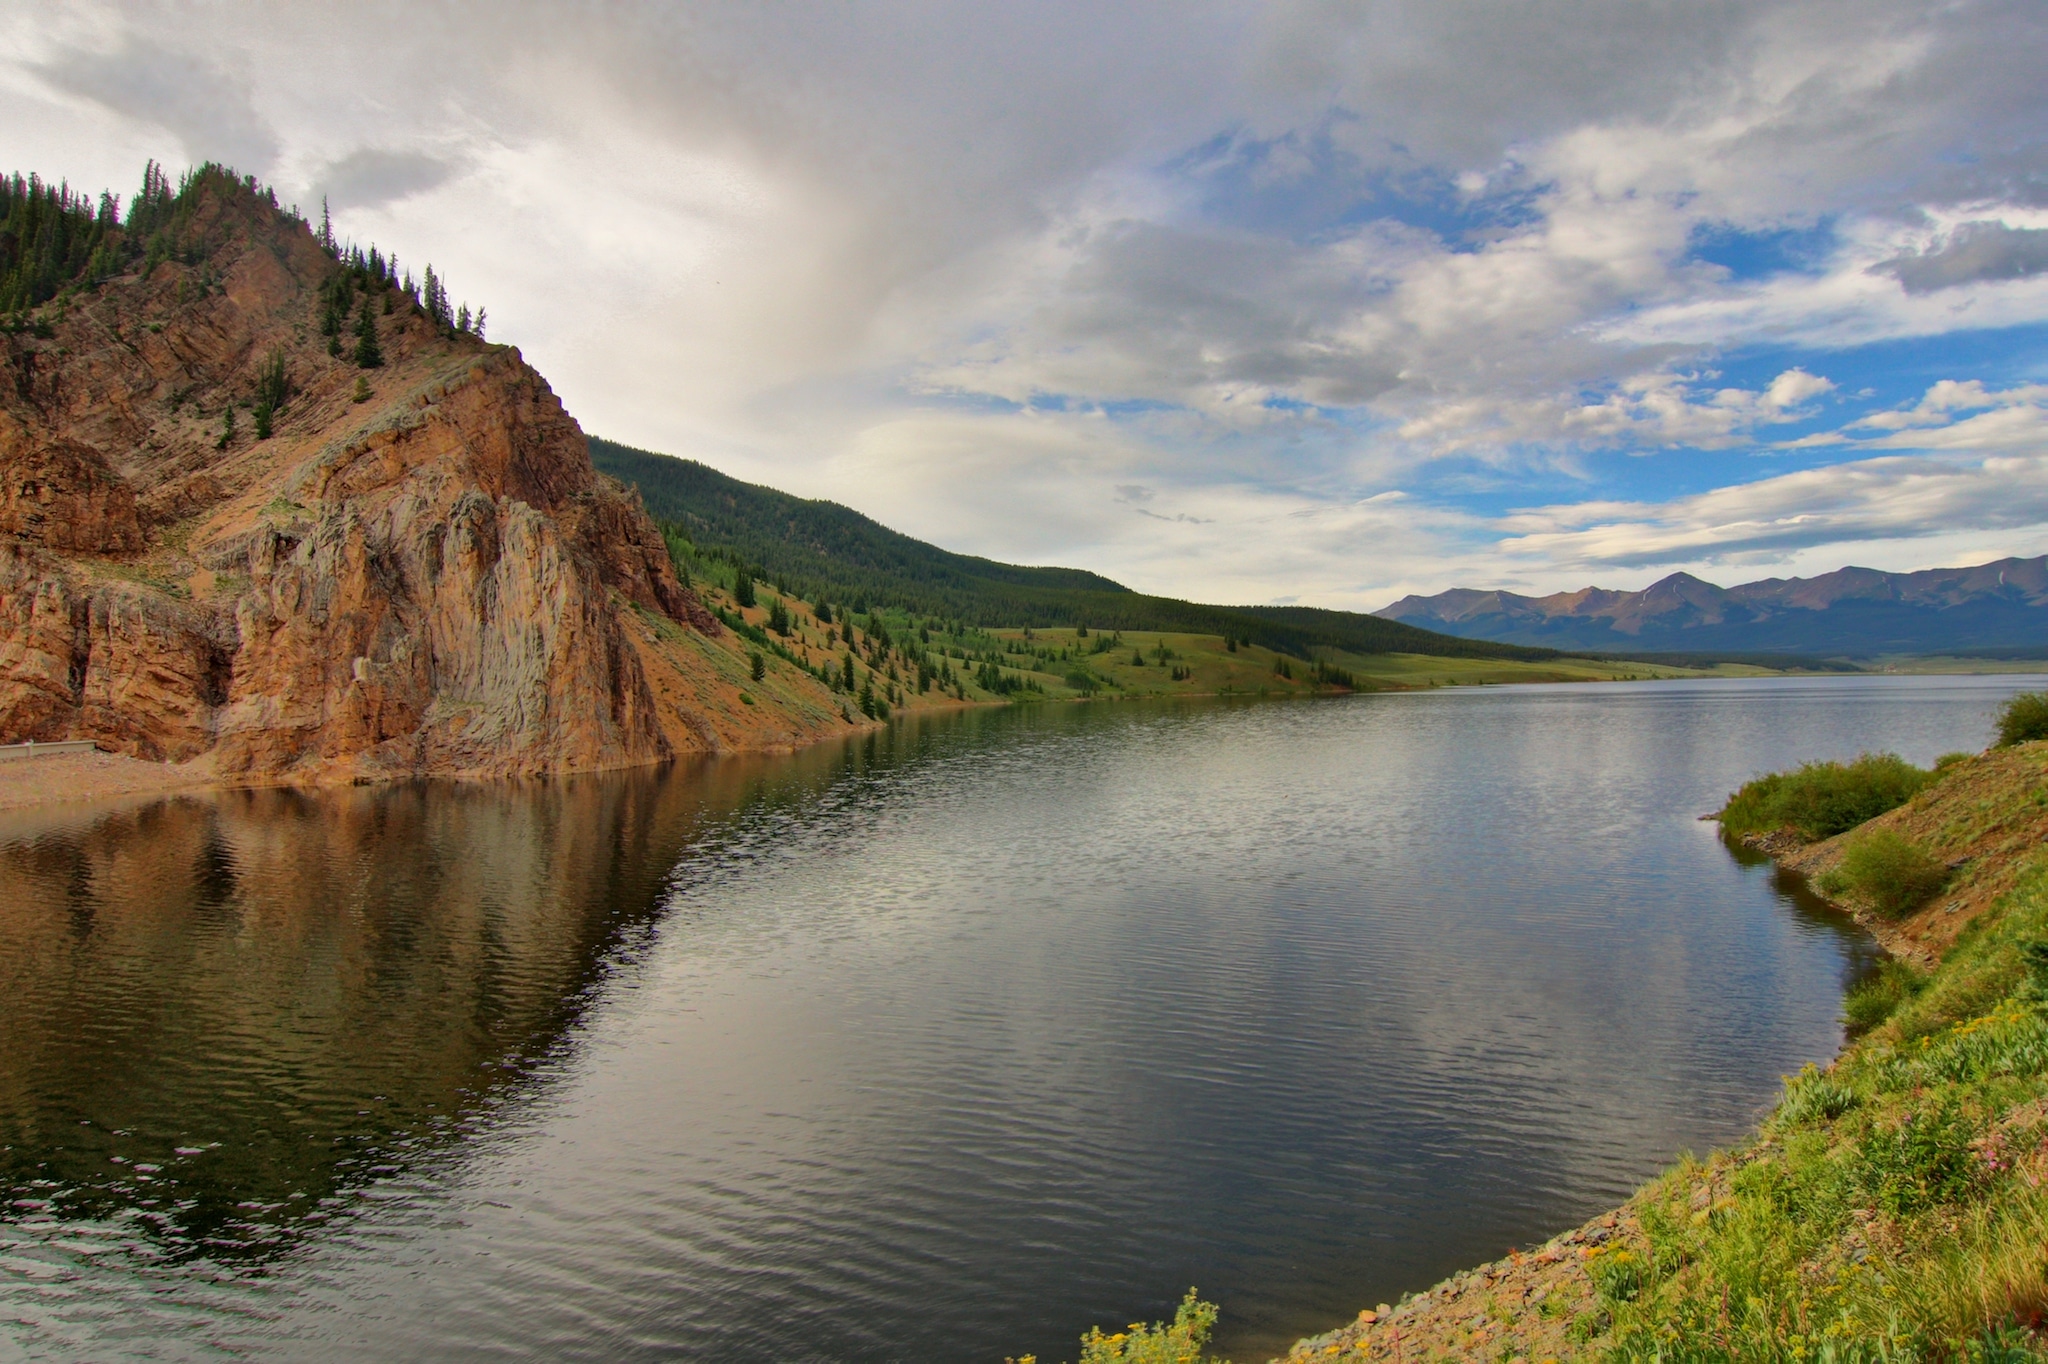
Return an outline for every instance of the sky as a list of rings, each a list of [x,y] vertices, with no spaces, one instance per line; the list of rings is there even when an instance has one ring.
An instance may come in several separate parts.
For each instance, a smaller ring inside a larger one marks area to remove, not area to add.
[[[586,430],[810,497],[829,497],[944,547],[1011,561],[1089,567],[1142,590],[1202,600],[1376,609],[1409,592],[1640,587],[1679,569],[1725,584],[1862,565],[1899,571],[2048,553],[2048,6],[2035,1],[1418,0],[1414,3],[745,3],[63,4],[0,2],[0,167],[132,194],[145,162],[225,161],[316,216],[324,196],[340,233],[438,271],[545,375]]]

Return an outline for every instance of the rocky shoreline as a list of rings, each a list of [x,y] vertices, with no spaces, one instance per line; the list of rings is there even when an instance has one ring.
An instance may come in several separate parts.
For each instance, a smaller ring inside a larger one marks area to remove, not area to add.
[[[1297,1342],[1282,1359],[1292,1364],[1313,1360],[1413,1360],[1503,1358],[1531,1363],[1570,1357],[1579,1348],[1570,1335],[1572,1321],[1593,1305],[1595,1291],[1586,1265],[1600,1255],[1630,1245],[1641,1233],[1625,1209],[1605,1213],[1528,1251],[1521,1251],[1449,1278],[1396,1304],[1365,1310],[1352,1323]]]

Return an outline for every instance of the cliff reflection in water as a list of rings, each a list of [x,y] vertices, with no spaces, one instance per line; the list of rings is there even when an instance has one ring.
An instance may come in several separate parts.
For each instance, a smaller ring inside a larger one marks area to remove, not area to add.
[[[5,990],[5,1045],[0,1047],[0,1186],[21,1224],[89,1222],[119,1228],[119,1242],[144,1257],[260,1264],[389,1187],[455,1158],[540,1071],[610,970],[633,951],[684,848],[711,823],[771,810],[861,760],[858,746],[793,760],[713,762],[676,771],[485,786],[241,792],[92,816],[34,813],[0,823],[0,988]]]

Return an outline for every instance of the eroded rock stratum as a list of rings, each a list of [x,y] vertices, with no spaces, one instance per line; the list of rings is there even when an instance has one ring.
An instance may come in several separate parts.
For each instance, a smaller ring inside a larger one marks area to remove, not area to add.
[[[520,353],[437,324],[395,287],[357,286],[352,317],[370,309],[385,364],[364,370],[322,334],[323,293],[341,267],[306,227],[247,186],[218,173],[187,190],[178,252],[43,307],[35,325],[0,336],[0,740],[89,738],[134,757],[178,762],[207,757],[226,780],[325,780],[434,774],[476,776],[633,766],[692,752],[794,745],[846,726],[836,699],[804,673],[788,669],[741,704],[745,654],[675,574],[660,534],[633,493],[592,470],[583,433]],[[257,440],[250,411],[263,368],[281,356],[291,392],[267,439]]]

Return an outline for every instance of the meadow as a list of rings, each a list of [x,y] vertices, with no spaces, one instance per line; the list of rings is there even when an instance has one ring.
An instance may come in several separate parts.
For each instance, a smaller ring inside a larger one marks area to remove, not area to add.
[[[702,578],[692,584],[715,613],[746,638],[761,656],[764,680],[778,669],[801,668],[846,692],[850,714],[864,689],[887,708],[869,707],[873,714],[973,704],[1175,697],[1282,697],[1524,683],[1603,682],[1768,674],[1769,670],[1742,663],[1706,669],[1609,659],[1552,658],[1538,661],[1397,653],[1361,654],[1325,649],[1303,658],[1230,636],[1159,631],[982,626],[894,609],[853,610],[812,602],[763,582],[749,584],[744,604],[736,587]]]

